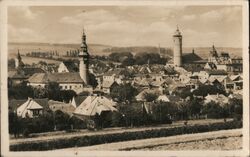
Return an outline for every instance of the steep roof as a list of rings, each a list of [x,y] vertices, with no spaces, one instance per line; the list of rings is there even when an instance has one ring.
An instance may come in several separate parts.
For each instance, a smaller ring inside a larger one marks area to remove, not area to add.
[[[21,71],[16,69],[12,70],[9,70],[8,73],[8,78],[15,79],[27,79],[28,77],[24,75],[25,74]]]
[[[223,70],[206,70],[206,72],[210,75],[227,75],[227,72]]]
[[[113,107],[117,104],[116,103],[109,99],[103,96],[89,96],[80,104],[82,105],[78,106],[74,112],[74,114],[78,115],[89,116],[95,116],[96,114],[100,115],[103,111],[117,111],[117,109]]]
[[[181,97],[174,95],[167,95],[168,98],[170,102],[178,102],[182,100]]]
[[[50,82],[67,83],[84,83],[84,82],[81,78],[79,73],[36,73],[32,75],[28,80],[29,82],[34,83],[46,83]]]
[[[198,55],[195,53],[185,53],[182,55],[182,59],[183,63],[189,63],[202,60],[202,58]]]
[[[27,102],[28,99],[24,99],[20,100],[12,99],[13,100],[9,100],[9,108],[11,111],[15,111],[18,107],[26,102]],[[43,107],[43,109],[47,110],[49,109],[48,104],[48,98],[40,99],[34,99],[28,98],[35,102],[39,104],[39,105]]]
[[[118,85],[119,84],[115,81],[103,81],[102,87],[105,88],[109,88],[114,85]]]
[[[75,97],[73,97],[74,100],[75,101],[75,104],[77,108],[88,96],[79,96],[79,95]],[[73,101],[73,100],[72,100]],[[73,102],[72,103],[73,103]]]
[[[75,62],[71,61],[63,61],[63,63],[67,68],[69,72],[78,72],[79,71],[79,67],[78,66]]]
[[[45,71],[43,69],[35,67],[25,67],[21,69],[23,70],[25,75],[27,76],[31,76],[36,73],[45,73]]]

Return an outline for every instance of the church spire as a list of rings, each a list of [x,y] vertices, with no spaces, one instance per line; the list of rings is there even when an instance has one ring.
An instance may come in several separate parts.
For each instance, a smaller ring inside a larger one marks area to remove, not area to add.
[[[18,48],[17,58],[16,56],[15,63],[15,67],[18,68],[22,68],[24,66],[24,62],[23,64],[22,59]]]
[[[81,51],[79,53],[79,61],[80,59],[79,70],[80,76],[83,80],[86,85],[90,84],[89,83],[89,58],[88,47],[86,41],[86,35],[84,29],[83,30],[82,34]]]
[[[17,58],[20,62],[22,59],[18,48]]]

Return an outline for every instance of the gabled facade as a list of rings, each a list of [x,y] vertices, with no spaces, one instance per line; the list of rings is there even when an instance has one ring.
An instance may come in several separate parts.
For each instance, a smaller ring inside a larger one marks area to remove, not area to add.
[[[45,103],[49,102],[47,100],[47,99],[42,100],[40,99],[39,101],[35,99],[29,98],[28,99],[28,100],[22,104],[17,108],[17,112],[16,110],[18,116],[24,118],[29,118],[27,117],[32,118],[37,117],[43,114],[44,114],[44,112],[46,108],[45,105],[44,107],[44,102],[41,101],[45,101]],[[48,104],[45,104],[46,105]]]

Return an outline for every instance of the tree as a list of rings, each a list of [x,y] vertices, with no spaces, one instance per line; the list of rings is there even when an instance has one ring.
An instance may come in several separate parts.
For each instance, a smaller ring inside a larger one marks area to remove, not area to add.
[[[189,102],[181,102],[177,104],[178,109],[177,114],[178,118],[183,120],[187,120],[189,117],[190,113]]]
[[[146,101],[149,102],[155,101],[157,99],[158,95],[154,93],[146,93],[148,92],[144,93],[144,95],[143,95]]]
[[[123,84],[121,85],[116,86],[112,89],[110,94],[113,99],[117,99],[119,102],[123,102],[127,101],[131,102],[134,97],[137,93],[136,87],[135,89],[132,85],[131,87],[131,84]]]
[[[122,124],[128,127],[129,126],[133,127],[134,126],[138,126],[143,125],[149,122],[148,121],[147,119],[146,121],[145,112],[143,112],[142,104],[140,103],[132,103],[130,104],[120,104],[118,107],[119,112],[121,113],[123,118],[122,119],[121,124]]]
[[[190,113],[191,115],[189,116],[194,117],[199,117],[202,107],[201,100],[200,100],[196,98],[195,98],[189,102]]]
[[[131,57],[132,58],[129,57],[125,59],[122,61],[122,66],[130,66],[135,64],[135,59]]]
[[[109,55],[109,59],[112,61],[118,62],[122,62],[126,59],[129,58],[133,58],[133,54],[130,52],[114,52]]]
[[[95,76],[93,74],[89,74],[89,83],[93,88],[97,88],[95,87],[99,84],[98,83]]]
[[[24,81],[23,83],[19,84],[18,85],[9,87],[8,90],[9,99],[27,99],[29,97],[33,98],[34,96],[33,88],[29,86],[28,87]]]
[[[161,123],[159,124],[167,123],[171,123],[172,119],[175,115],[173,114],[177,112],[177,107],[173,103],[167,102],[157,102],[159,103],[154,103],[152,106],[152,121],[155,123]]]
[[[72,100],[73,97],[77,96],[76,92],[72,90],[60,90],[60,97],[61,101],[64,101],[68,103],[71,99]]]
[[[218,94],[216,93],[220,94],[224,94],[225,95],[226,93],[224,89],[220,88],[217,87],[219,86],[213,85],[202,85],[200,86],[199,87],[199,88],[193,91],[193,94],[199,96],[207,96],[207,94]]]
[[[46,89],[42,87],[35,87],[37,88],[33,88],[34,92],[34,98],[46,98]]]
[[[49,82],[47,86],[45,88],[47,93],[46,94],[49,99],[55,100],[59,100],[59,101],[61,100],[60,95],[60,88],[59,83],[55,82]]]
[[[143,52],[145,53],[140,53],[136,54],[134,58],[136,62],[134,63],[139,65],[148,64],[166,64],[166,60],[165,58],[161,58],[159,54],[157,53],[151,53]]]
[[[15,68],[15,59],[11,58],[13,59],[9,59],[8,62],[8,68]]]
[[[188,97],[192,98],[193,96],[194,95],[190,92],[190,88],[185,88],[178,90],[174,91],[174,95],[175,94],[179,96],[184,99]]]
[[[243,103],[242,99],[238,99],[235,98],[231,99],[230,99],[228,104],[225,107],[228,112],[230,117],[233,117],[237,119],[241,119],[242,118],[243,110]]]
[[[205,104],[202,109],[202,114],[208,115],[207,116],[207,118],[225,118],[227,114],[223,108],[224,107],[221,107],[218,103],[212,102],[208,102],[210,103]]]

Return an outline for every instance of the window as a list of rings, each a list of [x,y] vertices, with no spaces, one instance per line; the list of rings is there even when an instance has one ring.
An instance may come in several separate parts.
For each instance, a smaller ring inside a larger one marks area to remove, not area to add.
[[[69,89],[72,89],[72,86],[70,84]]]
[[[65,86],[65,89],[67,89],[67,86]]]
[[[36,109],[34,110],[33,111],[33,116],[38,116],[40,114],[40,110]]]

